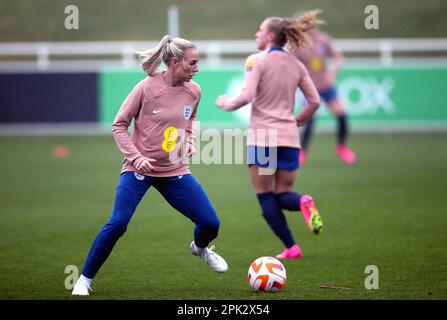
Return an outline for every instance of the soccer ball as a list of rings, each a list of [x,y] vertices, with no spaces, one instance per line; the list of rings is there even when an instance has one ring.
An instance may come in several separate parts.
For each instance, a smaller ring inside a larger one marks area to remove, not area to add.
[[[286,283],[286,270],[284,266],[280,261],[275,258],[271,257],[260,257],[253,262],[250,266],[248,272],[248,280],[251,287],[254,291],[277,292],[283,289]]]

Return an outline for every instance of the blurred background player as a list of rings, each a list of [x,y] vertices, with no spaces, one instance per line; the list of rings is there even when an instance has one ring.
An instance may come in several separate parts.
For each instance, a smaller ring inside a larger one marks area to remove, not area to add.
[[[247,152],[250,176],[265,220],[273,231],[283,242],[285,249],[275,257],[282,259],[300,258],[304,255],[292,236],[282,209],[301,212],[310,230],[318,234],[322,227],[322,220],[311,196],[293,192],[293,186],[299,164],[299,131],[297,127],[309,121],[319,106],[320,100],[318,93],[305,67],[292,55],[283,49],[287,42],[293,46],[299,47],[308,41],[305,32],[319,23],[316,17],[317,12],[310,12],[299,20],[271,17],[264,20],[255,36],[258,49],[263,51],[249,56],[246,61],[245,83],[240,95],[233,100],[223,95],[217,98],[216,105],[226,111],[235,110],[252,102],[250,129],[254,134],[249,134],[247,142]],[[295,92],[299,86],[308,103],[296,118],[293,112],[295,101]],[[277,133],[275,141],[260,139],[257,134],[270,129]],[[277,155],[275,163],[262,163],[260,157],[271,154]],[[274,168],[274,174],[265,174],[264,168]]]
[[[331,38],[326,34],[320,31],[317,26],[306,32],[312,40],[299,48],[292,46],[289,49],[306,67],[323,101],[327,104],[332,115],[337,118],[336,152],[342,161],[347,164],[353,164],[356,160],[356,154],[347,146],[348,128],[348,121],[345,107],[338,95],[335,82],[337,74],[340,69],[343,57],[333,44]],[[301,143],[300,162],[301,166],[305,161],[308,154],[309,146],[315,123],[315,118],[312,118],[303,129]],[[332,57],[332,62],[329,67],[326,60]],[[296,14],[297,19],[300,19],[301,14]]]
[[[114,208],[110,219],[97,236],[90,250],[81,275],[73,290],[72,295],[88,295],[92,280],[111,252],[118,239],[123,235],[137,206],[148,189],[153,186],[157,189],[170,205],[195,223],[194,238],[190,246],[191,253],[200,257],[216,272],[227,272],[228,266],[224,259],[206,246],[217,236],[220,224],[217,214],[201,186],[192,175],[186,162],[171,161],[172,152],[178,152],[178,144],[184,144],[186,156],[191,157],[195,152],[195,141],[193,122],[196,118],[198,104],[201,96],[201,87],[190,79],[198,72],[199,53],[195,45],[187,40],[165,36],[156,48],[143,53],[143,69],[149,76],[137,84],[121,106],[112,127],[116,143],[125,157],[117,189]],[[167,67],[167,71],[160,73],[156,72],[162,61]],[[134,132],[129,136],[128,129],[134,118]],[[186,132],[184,139],[180,139],[182,132]]]

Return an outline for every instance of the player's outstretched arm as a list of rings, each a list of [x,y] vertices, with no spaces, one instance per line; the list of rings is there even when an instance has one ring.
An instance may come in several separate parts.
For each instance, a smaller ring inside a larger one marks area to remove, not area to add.
[[[296,118],[297,125],[300,126],[305,125],[309,121],[310,121],[316,111],[320,105],[320,98],[317,90],[307,71],[303,65],[301,68],[303,75],[300,82],[299,87],[303,93],[307,101],[307,103]]]

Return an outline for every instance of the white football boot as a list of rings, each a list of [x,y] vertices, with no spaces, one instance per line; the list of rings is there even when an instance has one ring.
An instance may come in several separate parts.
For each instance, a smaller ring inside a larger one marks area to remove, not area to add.
[[[191,253],[195,255],[201,257],[203,261],[205,261],[214,271],[222,273],[228,271],[228,266],[225,260],[219,255],[212,250],[216,247],[212,246],[211,248],[200,248],[195,245],[194,241],[192,241],[190,247]]]
[[[73,289],[72,294],[73,295],[78,295],[85,296],[89,295],[89,291],[92,291],[91,286],[90,288],[91,279],[90,282],[87,280],[81,275],[81,276],[76,283]]]

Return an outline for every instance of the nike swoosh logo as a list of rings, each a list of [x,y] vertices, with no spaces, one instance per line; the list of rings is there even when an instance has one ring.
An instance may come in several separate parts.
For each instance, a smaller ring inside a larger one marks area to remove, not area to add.
[[[154,109],[153,112],[155,114],[159,113],[163,111],[163,109]]]

